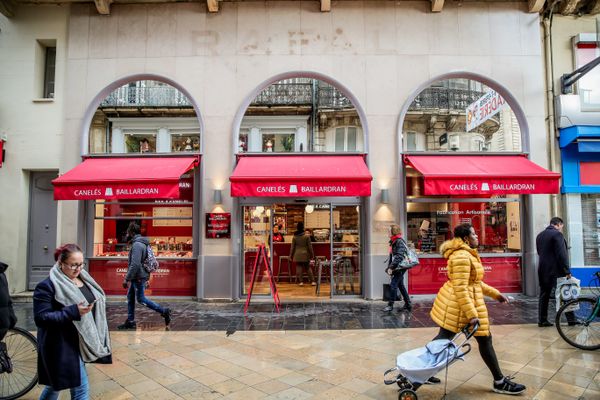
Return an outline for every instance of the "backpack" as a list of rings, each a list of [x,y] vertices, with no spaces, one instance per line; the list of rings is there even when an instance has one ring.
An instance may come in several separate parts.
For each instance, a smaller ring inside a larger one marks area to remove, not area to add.
[[[156,271],[159,267],[159,263],[154,254],[151,245],[146,245],[147,255],[143,262],[143,266],[145,270],[149,273],[152,273]]]

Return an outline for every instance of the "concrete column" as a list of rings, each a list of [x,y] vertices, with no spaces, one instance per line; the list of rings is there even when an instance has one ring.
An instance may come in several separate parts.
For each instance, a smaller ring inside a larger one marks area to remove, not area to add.
[[[251,127],[248,136],[248,152],[262,152],[262,136],[260,130],[260,128],[256,127]]]
[[[306,152],[309,150],[308,147],[307,128],[303,126],[301,126],[296,128],[295,139],[295,152]]]
[[[565,226],[567,229],[567,240],[571,250],[569,251],[571,266],[578,267],[584,266],[583,228],[581,194],[577,193],[572,193],[570,194],[565,194],[566,211]]]
[[[160,127],[158,131],[156,142],[156,153],[169,153],[171,150],[171,139],[170,134],[168,128]]]
[[[126,153],[124,135],[121,128],[117,127],[113,127],[112,129],[111,148],[111,153]]]

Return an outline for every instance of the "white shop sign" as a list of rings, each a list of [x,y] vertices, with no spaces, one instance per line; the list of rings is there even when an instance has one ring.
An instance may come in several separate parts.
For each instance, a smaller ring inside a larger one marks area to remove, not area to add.
[[[467,107],[466,112],[466,131],[468,132],[474,129],[489,119],[503,109],[507,103],[496,91],[490,89],[488,92]]]

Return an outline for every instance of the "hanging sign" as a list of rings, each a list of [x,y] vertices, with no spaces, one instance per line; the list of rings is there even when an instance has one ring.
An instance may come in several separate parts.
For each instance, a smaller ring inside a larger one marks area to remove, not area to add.
[[[468,132],[474,129],[492,117],[507,106],[507,102],[495,91],[491,89],[488,92],[467,107],[466,112],[466,131]]]
[[[230,238],[231,230],[231,213],[206,213],[206,238],[212,239],[221,238]]]

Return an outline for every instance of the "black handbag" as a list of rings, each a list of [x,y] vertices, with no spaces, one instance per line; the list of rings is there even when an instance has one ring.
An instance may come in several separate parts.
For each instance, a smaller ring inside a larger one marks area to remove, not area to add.
[[[383,284],[383,301],[396,301],[397,299],[397,294],[392,292],[391,285],[389,284]]]

